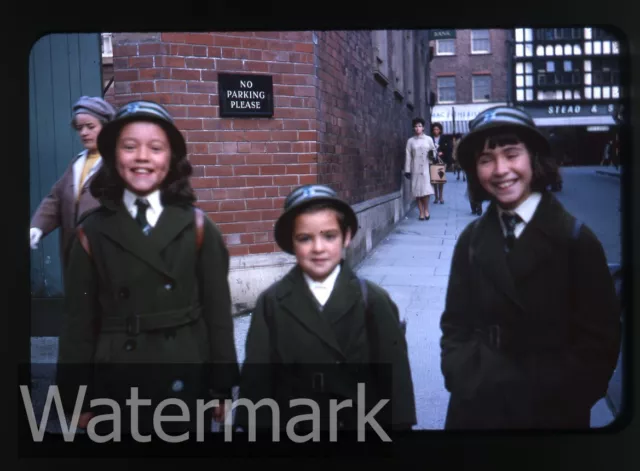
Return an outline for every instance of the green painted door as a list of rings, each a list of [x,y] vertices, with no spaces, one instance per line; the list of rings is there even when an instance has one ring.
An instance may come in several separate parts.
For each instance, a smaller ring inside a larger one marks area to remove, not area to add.
[[[53,34],[42,37],[34,45],[30,54],[29,81],[30,123],[30,208],[32,216],[41,201],[50,191],[55,182],[62,176],[73,157],[83,150],[82,144],[70,124],[72,104],[82,95],[102,96],[101,33],[85,34]],[[59,230],[55,230],[41,241],[38,250],[31,250],[31,291],[34,298],[62,297],[63,293],[61,262],[59,254]]]

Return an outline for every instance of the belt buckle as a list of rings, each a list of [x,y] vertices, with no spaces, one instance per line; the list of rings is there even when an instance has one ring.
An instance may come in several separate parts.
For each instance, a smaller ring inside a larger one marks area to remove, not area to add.
[[[133,315],[127,317],[126,322],[126,330],[129,335],[135,335],[139,334],[140,330],[140,327],[139,316]]]
[[[501,331],[500,326],[496,324],[497,325],[491,325],[489,328],[489,340],[490,344],[494,346],[498,349],[502,348],[501,347]]]

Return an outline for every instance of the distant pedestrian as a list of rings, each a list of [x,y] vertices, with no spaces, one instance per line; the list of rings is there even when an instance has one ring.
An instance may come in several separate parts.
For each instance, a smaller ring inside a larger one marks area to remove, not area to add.
[[[112,413],[111,407],[89,406],[91,398],[113,399],[122,408],[121,433],[129,431],[133,412],[123,403],[138,386],[140,398],[154,400],[152,407],[140,408],[137,427],[146,434],[155,432],[153,412],[163,399],[179,399],[189,408],[189,419],[164,425],[165,430],[196,431],[196,400],[229,399],[239,375],[235,348],[228,277],[229,255],[220,230],[205,214],[194,207],[195,195],[189,181],[192,169],[187,157],[186,143],[170,115],[162,106],[150,101],[136,101],[122,107],[114,119],[103,128],[98,139],[98,147],[103,159],[103,165],[90,186],[91,193],[100,201],[100,206],[85,214],[78,227],[67,269],[67,309],[59,342],[58,384],[65,409],[73,410],[79,385],[89,385],[87,396],[82,406],[81,427],[89,425],[92,416]],[[101,434],[112,433],[114,423],[100,419],[98,426]],[[223,404],[213,409],[214,419],[223,420]]]
[[[463,181],[466,181],[466,175],[459,164],[457,157],[457,148],[460,141],[463,135],[458,133],[453,137],[452,156],[452,166],[453,170],[456,175],[456,180],[460,180],[460,176],[462,173]]]
[[[443,129],[442,124],[437,122],[432,124],[431,129],[432,138],[436,149],[436,163],[440,163],[444,164],[446,170],[451,170],[451,143],[446,137],[442,136]],[[434,204],[439,203],[444,205],[443,194],[444,183],[435,183],[434,186],[435,191]]]
[[[429,203],[429,196],[434,194],[434,188],[431,183],[430,168],[430,164],[436,161],[435,153],[436,148],[431,137],[424,134],[424,119],[418,117],[412,120],[412,124],[414,131],[414,136],[408,139],[406,144],[404,172],[406,178],[411,180],[411,193],[416,199],[419,211],[419,220],[430,220]]]
[[[323,185],[306,185],[293,190],[284,201],[284,212],[275,223],[275,240],[284,251],[296,256],[296,264],[286,275],[260,294],[253,312],[246,342],[246,358],[242,368],[239,396],[255,404],[264,399],[274,399],[280,406],[279,425],[284,428],[292,415],[312,413],[309,407],[297,407],[289,411],[290,399],[312,399],[320,408],[320,420],[316,425],[304,420],[293,429],[298,433],[309,433],[315,425],[324,430],[331,427],[328,415],[330,401],[352,401],[350,406],[340,410],[335,423],[336,430],[357,430],[357,408],[363,405],[368,413],[373,403],[386,399],[391,401],[374,417],[383,428],[409,430],[416,422],[413,385],[406,343],[397,307],[386,291],[370,281],[359,279],[342,256],[358,229],[358,221],[353,209],[330,188]],[[271,428],[273,420],[268,406],[255,411],[258,428]],[[246,431],[249,424],[247,407],[239,406],[236,410],[236,425]],[[365,385],[364,404],[358,397],[358,381]],[[384,365],[391,367],[388,371],[374,369]]]
[[[40,240],[59,227],[61,231],[59,248],[62,266],[66,266],[76,224],[83,213],[98,206],[99,202],[90,194],[89,187],[93,177],[103,162],[97,147],[98,136],[104,125],[113,119],[116,110],[110,104],[100,97],[81,96],[73,106],[71,124],[82,141],[84,148],[72,161],[58,181],[54,184],[48,195],[42,200],[31,221],[30,234],[30,244],[32,249],[37,249]]]
[[[470,193],[478,200],[490,200],[490,205],[484,216],[475,220],[460,235],[454,250],[445,307],[441,320],[442,369],[446,387],[451,393],[445,429],[589,429],[591,408],[606,392],[620,352],[620,309],[602,246],[592,231],[564,209],[547,187],[556,177],[557,168],[551,158],[548,143],[529,115],[513,107],[496,107],[484,111],[470,123],[470,132],[458,146],[458,159],[467,172]]]

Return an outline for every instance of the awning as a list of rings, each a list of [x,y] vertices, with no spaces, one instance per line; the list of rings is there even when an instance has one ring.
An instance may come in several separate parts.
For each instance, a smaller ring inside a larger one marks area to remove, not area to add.
[[[505,106],[507,103],[495,103],[484,103],[441,105],[435,105],[432,110],[431,119],[432,123],[438,122],[442,124],[443,128],[443,134],[448,135],[459,133],[464,134],[469,132],[469,122],[475,118],[481,112],[489,108],[497,106]]]
[[[580,126],[603,125],[608,126],[617,124],[613,116],[607,115],[602,115],[598,116],[575,116],[553,117],[533,118],[537,126],[545,127],[554,126]]]

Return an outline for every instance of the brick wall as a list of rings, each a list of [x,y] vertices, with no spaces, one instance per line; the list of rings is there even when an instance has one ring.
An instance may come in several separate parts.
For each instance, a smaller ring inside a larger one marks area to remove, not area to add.
[[[318,112],[318,137],[319,143],[318,166],[318,181],[330,185],[352,204],[400,190],[401,177],[406,141],[411,135],[411,119],[419,115],[425,117],[425,90],[416,85],[417,95],[413,109],[408,108],[406,100],[396,97],[391,86],[379,83],[374,77],[372,33],[368,31],[333,31],[318,33],[318,101],[320,105]],[[426,63],[416,60],[416,69],[409,71],[421,70],[426,77]]]
[[[412,135],[411,118],[421,116],[428,120],[424,87],[428,71],[425,57],[427,42],[423,35],[416,33],[414,69],[404,72],[414,76],[413,108],[407,106],[407,97],[395,96],[391,84],[384,85],[374,78],[372,33],[368,31],[334,32],[307,32],[181,33],[113,33],[114,85],[107,97],[116,107],[135,99],[151,99],[166,106],[187,140],[189,157],[194,167],[193,185],[197,192],[198,203],[221,228],[231,255],[236,256],[280,251],[273,239],[273,224],[281,212],[284,198],[297,185],[319,182],[329,184],[352,204],[400,190],[405,141]],[[217,76],[219,72],[271,74],[274,82],[274,118],[219,118]],[[388,47],[404,55],[404,46],[390,41]]]
[[[435,56],[430,65],[431,73],[431,88],[437,96],[437,77],[456,75],[456,103],[472,103],[472,74],[477,73],[489,73],[492,78],[492,102],[505,102],[507,98],[507,47],[505,41],[507,37],[507,30],[501,29],[490,29],[491,49],[491,54],[471,54],[471,30],[456,30],[455,56]],[[435,40],[432,44],[435,52]]]
[[[114,34],[114,104],[119,105],[137,99],[151,99],[166,106],[187,140],[190,160],[194,167],[193,185],[197,192],[198,204],[221,228],[232,256],[271,252],[279,250],[273,239],[273,223],[280,213],[285,196],[295,185],[316,182],[316,112],[314,50],[311,32],[249,32],[245,33],[157,33],[141,38]],[[217,72],[262,73],[273,75],[275,113],[273,118],[219,118]]]

